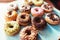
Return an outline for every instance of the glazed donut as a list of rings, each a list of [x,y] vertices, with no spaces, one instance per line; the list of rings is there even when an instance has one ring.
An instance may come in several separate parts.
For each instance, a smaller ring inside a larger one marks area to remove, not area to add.
[[[58,35],[57,40],[60,40],[60,36],[59,37]]]
[[[30,5],[34,4],[32,2],[32,0],[24,0],[25,3]]]
[[[8,21],[10,22],[6,22],[5,25],[4,30],[7,35],[12,36],[16,35],[19,31],[20,29],[19,24],[15,21]]]
[[[32,3],[37,6],[41,6],[44,2],[44,0],[32,0]]]
[[[59,24],[60,20],[59,16],[57,15],[53,12],[49,13],[48,12],[45,16],[46,23],[47,22],[50,24],[54,25]]]
[[[20,31],[20,40],[36,40],[37,38],[36,39],[37,34],[37,30],[33,27],[32,26],[28,26],[24,28]]]
[[[17,12],[13,10],[14,11],[8,11],[5,15],[5,20],[8,21],[15,21],[17,17]]]
[[[53,9],[53,7],[47,3],[45,3],[40,7],[43,8],[45,12],[51,12]]]
[[[31,20],[30,15],[25,13],[20,13],[17,17],[17,21],[19,24],[20,25],[24,26],[30,24]]]
[[[31,6],[27,4],[22,4],[22,6],[21,4],[19,8],[21,12],[26,12],[30,13]]]
[[[10,10],[14,10],[17,11],[18,9],[18,7],[16,3],[11,3],[9,4],[7,9],[10,11]]]
[[[34,16],[42,16],[44,14],[44,10],[42,8],[38,7],[34,7],[32,8],[31,9],[31,14]]]
[[[43,30],[45,27],[46,26],[46,22],[42,17],[38,16],[37,17],[33,17],[32,20],[32,26],[33,26],[38,30]]]

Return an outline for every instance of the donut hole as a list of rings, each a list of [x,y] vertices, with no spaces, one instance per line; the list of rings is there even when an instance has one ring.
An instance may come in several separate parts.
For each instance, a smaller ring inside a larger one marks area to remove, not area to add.
[[[27,7],[24,8],[27,9]]]
[[[46,5],[44,5],[45,9],[49,9],[50,8]]]
[[[21,15],[21,18],[24,19],[25,19],[25,15]]]
[[[34,19],[36,23],[39,23],[40,22],[40,18],[38,17],[37,17]]]
[[[23,9],[25,6],[22,6]]]
[[[59,40],[60,40],[60,38],[58,39]]]
[[[38,10],[39,9],[35,9],[36,13]]]
[[[13,28],[13,26],[9,26],[9,28]]]
[[[56,14],[52,14],[48,16],[50,16],[50,19],[54,20],[52,21],[57,21],[58,19],[53,16]]]
[[[9,10],[8,15],[12,15],[12,11],[10,11]]]
[[[13,7],[15,5],[12,4],[9,6]]]
[[[26,35],[30,35],[31,34],[31,30],[27,30],[24,32],[28,34]]]

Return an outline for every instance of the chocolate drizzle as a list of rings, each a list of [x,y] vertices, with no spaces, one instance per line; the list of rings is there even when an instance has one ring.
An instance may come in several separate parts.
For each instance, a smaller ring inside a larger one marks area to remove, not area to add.
[[[31,30],[27,30],[24,32],[28,34],[26,35],[30,35],[31,34]]]
[[[37,18],[34,18],[34,22],[39,23],[40,22],[40,18],[39,17],[35,17]]]
[[[13,28],[13,26],[9,26],[9,28]]]
[[[51,18],[49,19],[52,19],[54,21],[58,21],[58,19],[53,16],[56,15],[57,17],[56,13],[55,15],[53,11],[52,13],[47,16]]]
[[[24,19],[25,19],[25,15],[21,15],[21,18]]]
[[[9,10],[8,15],[12,15],[12,11],[10,11]]]

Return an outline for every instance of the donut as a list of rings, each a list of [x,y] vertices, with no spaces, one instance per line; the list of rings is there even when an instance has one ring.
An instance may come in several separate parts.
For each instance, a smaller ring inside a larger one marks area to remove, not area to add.
[[[27,4],[22,4],[21,6],[20,4],[19,10],[20,8],[20,12],[25,12],[30,13],[31,6]]]
[[[20,13],[17,17],[17,21],[19,24],[20,25],[25,26],[29,24],[30,24],[31,20],[30,15],[25,13]]]
[[[55,25],[59,24],[60,20],[60,17],[53,12],[45,14],[45,18],[46,22],[48,22],[50,24]]]
[[[57,40],[60,40],[60,35],[58,35],[57,38]]]
[[[32,2],[32,0],[24,0],[25,3],[30,5],[34,4]]]
[[[34,7],[32,8],[31,9],[31,14],[34,16],[40,16],[44,15],[44,10],[42,8],[38,7]]]
[[[8,6],[7,10],[13,10],[17,11],[18,9],[18,5],[15,3],[10,3]]]
[[[44,0],[32,0],[32,3],[37,6],[41,6],[44,2]]]
[[[13,10],[14,11],[8,11],[5,15],[5,20],[8,21],[15,21],[17,17],[17,12]]]
[[[40,7],[43,8],[45,12],[50,12],[54,9],[53,8],[50,4],[46,3],[45,3]]]
[[[46,21],[44,20],[45,19],[39,16],[35,17],[33,17],[32,20],[32,26],[33,26],[38,30],[43,30],[44,29],[46,25]]]
[[[32,26],[28,26],[24,28],[20,31],[20,40],[36,40],[37,38],[36,39],[37,34],[37,30],[33,27]]]
[[[14,36],[15,35],[19,32],[20,28],[19,24],[15,21],[8,21],[10,22],[6,22],[5,25],[4,30],[6,34],[10,36]]]

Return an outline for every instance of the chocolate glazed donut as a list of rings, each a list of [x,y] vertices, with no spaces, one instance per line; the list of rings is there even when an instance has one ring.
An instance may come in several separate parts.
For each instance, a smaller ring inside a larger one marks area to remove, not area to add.
[[[33,17],[32,22],[32,27],[33,25],[36,29],[40,30],[44,29],[46,25],[46,22],[42,17],[38,16],[37,17]]]
[[[60,24],[60,17],[53,12],[49,13],[48,12],[45,16],[46,23],[47,22],[50,24],[55,25]]]
[[[25,26],[29,24],[30,24],[31,20],[30,15],[25,13],[20,13],[17,18],[17,23],[18,21],[19,25]]]

